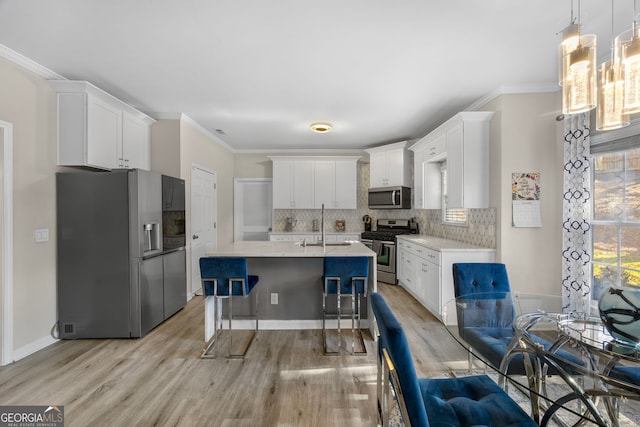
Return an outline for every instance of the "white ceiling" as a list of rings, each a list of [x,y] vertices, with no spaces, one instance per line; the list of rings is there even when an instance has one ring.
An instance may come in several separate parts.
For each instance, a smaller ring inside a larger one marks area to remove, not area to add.
[[[215,135],[218,128],[227,133],[219,137],[234,150],[358,149],[422,136],[452,115],[497,90],[549,90],[557,88],[557,48],[560,31],[570,22],[571,0],[271,0],[0,0],[0,44],[69,79],[86,80],[154,117],[161,113],[183,113]],[[581,0],[582,33],[597,33],[600,62],[608,58],[611,32],[611,0]],[[632,27],[633,0],[615,0],[614,32],[619,33]],[[330,121],[335,131],[320,135],[308,130],[312,121]]]

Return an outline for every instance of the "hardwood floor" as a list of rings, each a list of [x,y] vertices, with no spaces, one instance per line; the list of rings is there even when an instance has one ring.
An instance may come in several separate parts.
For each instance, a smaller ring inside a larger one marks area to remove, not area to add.
[[[370,336],[366,340],[368,354],[364,356],[322,356],[321,330],[283,331],[259,331],[245,360],[202,359],[204,305],[201,297],[194,297],[185,309],[141,339],[125,340],[64,340],[6,367],[0,367],[0,405],[64,405],[66,426],[375,426],[377,422],[375,387],[376,374],[374,344]],[[451,366],[466,364],[466,352],[450,338],[440,323],[400,287],[379,283],[379,291],[387,300],[407,332],[419,376],[439,376],[447,374]]]

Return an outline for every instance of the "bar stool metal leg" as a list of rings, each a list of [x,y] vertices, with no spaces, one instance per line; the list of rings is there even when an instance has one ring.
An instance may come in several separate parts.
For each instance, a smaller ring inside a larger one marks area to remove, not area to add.
[[[340,346],[340,310],[341,310],[340,303],[340,277],[324,277],[323,294],[323,309],[322,328],[323,350],[323,355],[338,355]],[[329,294],[328,290],[330,281],[337,281],[337,312],[338,332],[338,351],[329,351],[327,343],[326,316],[327,318],[326,301]]]
[[[360,280],[363,281],[363,294],[367,292],[367,277],[354,277],[352,280],[352,287],[353,293],[352,298],[352,350],[351,354],[360,355],[365,355],[367,354],[362,333],[361,320],[361,293],[357,292],[356,282]],[[355,320],[354,316],[356,315],[355,308],[355,300],[357,297],[357,329],[353,327],[353,324]],[[358,341],[363,351],[355,351],[355,343],[356,335],[358,336]]]

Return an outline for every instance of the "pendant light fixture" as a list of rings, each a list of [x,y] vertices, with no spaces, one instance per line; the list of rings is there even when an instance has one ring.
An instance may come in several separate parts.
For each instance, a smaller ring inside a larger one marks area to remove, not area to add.
[[[598,84],[596,126],[596,130],[611,130],[630,125],[629,114],[624,114],[623,107],[625,82],[622,76],[622,72],[619,53],[615,48],[614,37],[614,0],[611,0],[611,59],[601,64],[599,72],[599,80]]]
[[[565,77],[564,68],[564,59],[566,55],[577,47],[580,33],[579,26],[575,21],[573,5],[573,0],[571,0],[571,20],[568,26],[562,30],[562,41],[559,46],[559,55],[558,59],[559,71],[559,85],[563,86]]]
[[[580,35],[580,0],[578,0],[578,24],[572,22],[563,33],[563,41],[561,45],[561,79],[563,90],[563,114],[574,114],[588,111],[596,107],[596,35]],[[573,2],[572,4],[572,21],[573,19]]]
[[[632,29],[623,33],[616,38],[616,49],[619,53],[624,79],[624,113],[629,114],[640,113],[640,28],[638,24],[638,19],[636,5],[636,0],[634,0],[633,9],[633,22]]]

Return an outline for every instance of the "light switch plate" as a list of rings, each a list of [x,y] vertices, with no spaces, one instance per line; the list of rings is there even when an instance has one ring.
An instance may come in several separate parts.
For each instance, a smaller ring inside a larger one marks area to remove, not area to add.
[[[44,228],[42,229],[35,229],[34,234],[34,240],[36,243],[40,243],[49,241],[49,230],[48,228]]]
[[[277,305],[278,303],[278,293],[271,293],[271,304]]]

